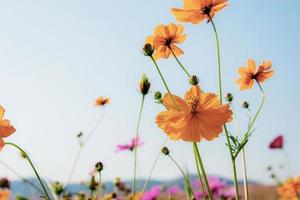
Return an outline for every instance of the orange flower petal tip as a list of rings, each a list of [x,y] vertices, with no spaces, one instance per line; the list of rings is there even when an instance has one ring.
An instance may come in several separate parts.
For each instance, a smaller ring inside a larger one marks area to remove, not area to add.
[[[15,132],[16,130],[11,124],[10,126],[10,121],[6,119],[3,119],[5,111],[5,110],[1,105],[0,108],[0,151],[3,148],[4,144],[3,138],[5,138],[9,136]]]

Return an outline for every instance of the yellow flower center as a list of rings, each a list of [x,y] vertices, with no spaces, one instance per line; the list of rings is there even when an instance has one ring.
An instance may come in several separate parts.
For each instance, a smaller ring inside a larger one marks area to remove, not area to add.
[[[191,95],[186,99],[186,102],[190,109],[190,111],[192,114],[196,114],[197,113],[196,108],[197,110],[197,106],[200,100],[199,97],[198,97]]]

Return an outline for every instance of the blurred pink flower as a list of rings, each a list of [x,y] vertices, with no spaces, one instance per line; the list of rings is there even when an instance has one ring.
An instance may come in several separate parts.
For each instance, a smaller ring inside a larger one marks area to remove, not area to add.
[[[125,151],[127,150],[132,151],[136,148],[144,144],[145,143],[141,142],[139,136],[137,139],[135,138],[132,139],[130,144],[121,144],[117,145],[117,149],[116,152]]]
[[[222,192],[221,197],[223,199],[229,199],[234,200],[235,198],[235,190],[232,186],[231,188],[227,190]]]
[[[226,182],[219,179],[219,177],[215,176],[209,176],[208,178],[208,182],[213,195],[216,198],[220,197],[220,196],[222,192],[226,187]],[[193,184],[194,188],[198,190],[198,192],[196,192],[196,195],[197,199],[201,199],[203,198],[203,194],[201,190],[201,184],[199,180],[198,179],[193,182]],[[205,195],[207,198],[208,194],[207,191],[205,189]]]
[[[175,195],[181,192],[181,190],[179,186],[177,185],[173,185],[175,186],[168,187],[167,192],[168,194]]]
[[[282,149],[284,144],[284,139],[282,135],[280,135],[278,136],[272,140],[272,141],[269,145],[269,149]]]
[[[158,185],[154,186],[150,189],[151,190],[145,192],[142,198],[142,200],[155,200],[160,194],[161,187]]]

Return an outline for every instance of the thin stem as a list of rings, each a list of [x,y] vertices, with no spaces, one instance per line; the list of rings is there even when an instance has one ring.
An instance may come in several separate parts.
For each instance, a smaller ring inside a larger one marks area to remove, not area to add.
[[[133,196],[135,195],[136,189],[136,173],[137,169],[136,171],[137,165],[137,143],[139,135],[139,130],[141,118],[144,105],[145,95],[142,95],[142,100],[140,109],[137,123],[135,139],[134,152],[134,163],[133,180],[133,187],[132,185],[133,191]]]
[[[28,155],[22,148],[15,144],[10,142],[5,142],[6,145],[8,145],[12,146],[16,148],[23,154],[27,157],[26,158],[31,166],[40,184],[42,188],[44,193],[47,200],[51,200],[49,195],[39,175],[36,169]]]
[[[220,50],[218,34],[216,27],[211,17],[209,17],[210,19],[211,24],[212,24],[215,35],[216,43],[217,54],[218,72],[218,76],[219,94],[220,102],[222,105],[222,96],[223,98],[222,89],[222,80],[221,65]],[[226,136],[227,143],[228,149],[230,153],[232,165],[233,171],[234,180],[235,190],[236,200],[239,200],[239,194],[237,178],[236,171],[235,161],[232,150],[231,149],[231,143],[229,137],[229,133],[226,125],[225,123],[224,128]]]
[[[288,172],[288,173],[291,178],[292,174],[292,170],[291,165],[292,167],[288,154],[284,148],[282,148],[283,153],[287,164]]]
[[[246,147],[242,148],[242,163],[243,175],[244,191],[244,196],[245,200],[248,200],[249,198],[248,184],[247,177],[247,168],[246,161],[245,148]],[[235,111],[234,107],[232,103],[230,103],[233,114],[233,117],[234,123],[236,127],[238,133],[240,137],[242,136],[240,127],[237,120]]]
[[[0,160],[0,163],[4,166],[10,171],[21,179],[21,180],[29,185],[36,190],[41,193],[42,193],[44,192],[33,183],[27,179],[25,178],[16,171],[11,167],[4,162],[5,161]]]
[[[263,90],[263,89],[258,81],[256,81],[258,85],[261,92],[262,98],[261,103],[252,121],[249,126],[247,131],[246,134],[249,134],[255,122],[261,111],[265,101],[265,94]]]
[[[190,183],[189,179],[185,174],[181,167],[180,166],[173,157],[169,154],[168,156],[180,171],[182,174],[184,178],[187,185],[187,186],[189,193],[189,197],[191,197],[190,195],[190,191],[194,197],[195,196],[193,192],[192,187]]]
[[[197,158],[198,162],[201,172],[202,175],[204,180],[204,183],[206,187],[208,194],[209,200],[213,200],[213,196],[209,185],[205,170],[203,164],[200,154],[198,147],[196,142],[193,142],[194,153]],[[204,194],[205,196],[205,193]]]
[[[160,149],[156,156],[153,164],[150,170],[149,176],[148,177],[144,184],[141,194],[143,194],[141,195],[142,197],[144,193],[148,185],[154,170],[156,166],[158,161],[161,154],[161,149]],[[161,146],[163,146],[161,147],[165,146],[168,140],[168,139],[167,137]]]
[[[175,59],[179,65],[183,70],[188,77],[189,79],[191,77],[190,73],[189,73],[185,67],[184,67],[175,54],[171,47],[168,46],[168,47]]]
[[[101,190],[101,170],[99,173],[99,180],[96,192],[94,196],[93,200],[96,200],[98,195],[100,194]]]
[[[205,193],[204,186],[201,173],[201,168],[200,170],[199,164],[200,164],[197,155],[196,157],[195,148],[194,151],[194,156],[195,158],[197,171],[200,184],[204,200],[207,200]]]
[[[98,119],[96,123],[93,127],[89,132],[87,135],[86,139],[81,143],[79,149],[77,153],[73,164],[69,175],[66,184],[65,190],[66,192],[69,185],[76,168],[81,155],[81,153],[85,145],[90,139],[103,119],[105,113],[103,113]]]
[[[172,94],[171,93],[169,88],[159,68],[154,58],[152,56],[150,57],[154,64],[160,76],[161,80],[162,80],[165,87],[172,100],[172,102],[173,102],[175,106],[178,111],[180,110]]]

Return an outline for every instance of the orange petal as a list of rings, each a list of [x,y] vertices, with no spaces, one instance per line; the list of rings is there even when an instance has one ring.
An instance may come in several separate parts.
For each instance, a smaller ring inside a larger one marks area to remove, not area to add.
[[[5,110],[0,104],[0,120],[2,120],[4,116]]]
[[[153,45],[154,41],[154,38],[156,37],[152,36],[148,36],[145,41],[146,45],[148,43],[152,45]]]
[[[168,33],[169,31],[169,36],[174,37],[176,36],[177,28],[175,24],[171,23],[167,25]]]
[[[177,24],[177,30],[176,35],[181,35],[182,34],[184,30],[184,26],[179,24],[178,26]]]
[[[256,72],[256,65],[254,60],[250,59],[248,61],[248,69],[250,73],[255,74]]]
[[[181,55],[185,53],[179,48],[176,46],[176,45],[172,44],[170,46],[172,50],[176,56],[180,56]]]
[[[259,74],[258,74],[257,78],[256,78],[259,83],[260,81],[260,83],[265,81],[267,79],[273,76],[274,72],[275,71],[270,71],[266,72],[263,72]]]
[[[5,144],[2,138],[0,136],[0,152],[2,150]]]
[[[177,35],[173,40],[174,43],[181,43],[185,41],[186,39],[186,35]]]
[[[1,120],[0,123],[0,137],[3,138],[7,137],[16,131],[14,127],[9,124],[11,123],[7,120]]]
[[[178,111],[177,107],[176,107],[174,103],[175,100],[175,102],[178,107],[180,111],[184,111],[188,110],[188,106],[185,102],[184,100],[179,97],[175,95],[172,95],[173,99],[171,97],[168,93],[164,95],[163,100],[163,104],[171,111]],[[174,101],[172,100],[174,99]]]
[[[184,98],[186,101],[189,97],[190,96],[200,97],[201,93],[201,90],[199,86],[197,84],[196,86],[192,86],[186,93]]]
[[[171,11],[178,21],[183,22],[189,22],[195,24],[199,23],[205,19],[205,18],[201,12],[202,11],[196,10],[185,10],[173,8],[172,9]]]
[[[205,93],[200,96],[200,101],[198,106],[197,109],[198,112],[202,112],[202,110],[212,109],[220,107],[221,105],[220,101],[218,96],[212,93]]]
[[[200,8],[201,2],[200,4],[201,0],[184,0],[183,8],[186,10],[199,10]]]
[[[156,27],[154,31],[154,35],[157,36],[168,37],[169,34],[167,29],[164,25],[160,25]]]

